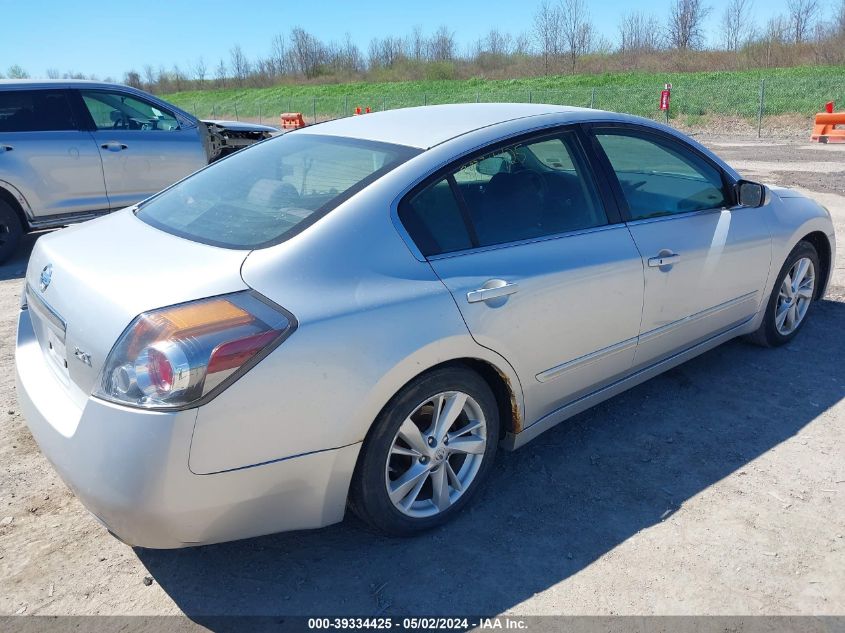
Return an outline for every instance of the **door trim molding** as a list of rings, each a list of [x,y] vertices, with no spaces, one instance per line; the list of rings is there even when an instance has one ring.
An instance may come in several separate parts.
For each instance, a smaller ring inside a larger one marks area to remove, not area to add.
[[[548,369],[536,375],[535,378],[541,383],[545,383],[560,377],[568,371],[585,366],[631,348],[642,342],[648,342],[673,331],[682,326],[687,325],[722,312],[755,296],[758,291],[753,291],[662,326],[641,334],[637,337],[630,338],[609,346],[584,355]]]
[[[636,346],[639,337],[633,337],[620,342],[576,358],[546,370],[536,375],[536,379],[541,383],[545,383],[560,377],[565,373],[571,370],[588,365]]]
[[[650,341],[670,332],[682,326],[687,325],[719,313],[743,302],[755,296],[758,291],[753,291],[745,294],[722,303],[656,328],[640,334],[639,339],[640,343]]]
[[[526,444],[547,430],[568,419],[598,404],[693,358],[725,342],[749,331],[748,325],[754,322],[754,314],[738,324],[695,345],[621,379],[594,392],[577,399],[555,410],[531,424],[519,433],[515,434],[509,432],[500,443],[504,449],[514,450]]]

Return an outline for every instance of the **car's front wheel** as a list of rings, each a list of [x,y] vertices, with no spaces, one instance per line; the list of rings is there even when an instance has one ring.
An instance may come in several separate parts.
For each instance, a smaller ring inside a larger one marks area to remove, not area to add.
[[[393,535],[409,535],[442,524],[461,510],[470,500],[485,479],[493,461],[499,437],[499,418],[495,397],[486,382],[477,374],[468,369],[448,367],[422,375],[401,390],[391,401],[375,423],[365,441],[350,491],[350,505],[358,516],[375,528]]]
[[[750,337],[752,342],[765,346],[772,347],[785,344],[794,338],[805,322],[820,281],[820,267],[818,254],[814,246],[808,242],[802,241],[796,245],[787,258],[780,272],[766,307],[766,311],[760,327]]]
[[[7,202],[0,200],[0,263],[4,262],[12,256],[16,251],[23,233],[23,229],[20,220],[14,210]]]

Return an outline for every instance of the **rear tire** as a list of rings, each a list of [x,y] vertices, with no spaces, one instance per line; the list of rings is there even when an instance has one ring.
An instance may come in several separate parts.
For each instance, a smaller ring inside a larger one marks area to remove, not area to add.
[[[8,260],[16,251],[23,233],[23,228],[19,218],[15,210],[6,202],[0,199],[0,265]]]
[[[364,522],[389,535],[407,536],[438,526],[450,520],[466,506],[486,479],[494,460],[499,437],[498,407],[491,389],[479,375],[468,369],[448,367],[419,376],[394,396],[377,419],[364,442],[350,490],[350,507]]]
[[[781,346],[792,340],[798,333],[806,321],[821,280],[819,257],[814,246],[808,242],[800,241],[790,253],[780,271],[767,304],[763,320],[758,330],[747,337],[755,344],[767,347]]]

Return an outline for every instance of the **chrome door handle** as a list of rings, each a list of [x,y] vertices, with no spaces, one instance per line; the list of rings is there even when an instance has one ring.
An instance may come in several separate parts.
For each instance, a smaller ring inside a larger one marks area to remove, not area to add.
[[[115,142],[111,142],[100,145],[103,150],[104,149],[115,152],[123,150],[128,149],[127,145]]]
[[[8,152],[14,150],[13,146],[5,145],[0,145],[0,152]]]
[[[679,254],[675,253],[669,253],[663,254],[648,259],[648,267],[657,267],[670,266],[679,262],[681,258]]]
[[[483,287],[476,290],[467,292],[467,302],[472,303],[486,301],[507,296],[517,292],[519,288],[516,283],[510,283],[499,280],[490,280]]]

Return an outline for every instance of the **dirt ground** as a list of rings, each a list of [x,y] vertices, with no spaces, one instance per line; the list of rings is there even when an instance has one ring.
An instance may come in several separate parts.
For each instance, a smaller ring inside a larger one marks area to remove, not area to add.
[[[282,534],[228,544],[173,551],[134,550],[111,537],[71,495],[38,450],[16,406],[12,365],[15,325],[24,268],[33,239],[29,239],[13,262],[0,268],[0,614],[187,614],[196,621],[218,614],[590,614],[845,614],[845,225],[845,146],[819,146],[796,140],[759,142],[709,137],[701,139],[749,177],[809,191],[835,215],[840,251],[828,298],[815,304],[805,329],[791,345],[768,351],[738,341],[730,342],[557,427],[516,453],[500,453],[491,481],[472,508],[448,526],[410,540],[389,539],[371,533],[353,517],[320,531]]]

